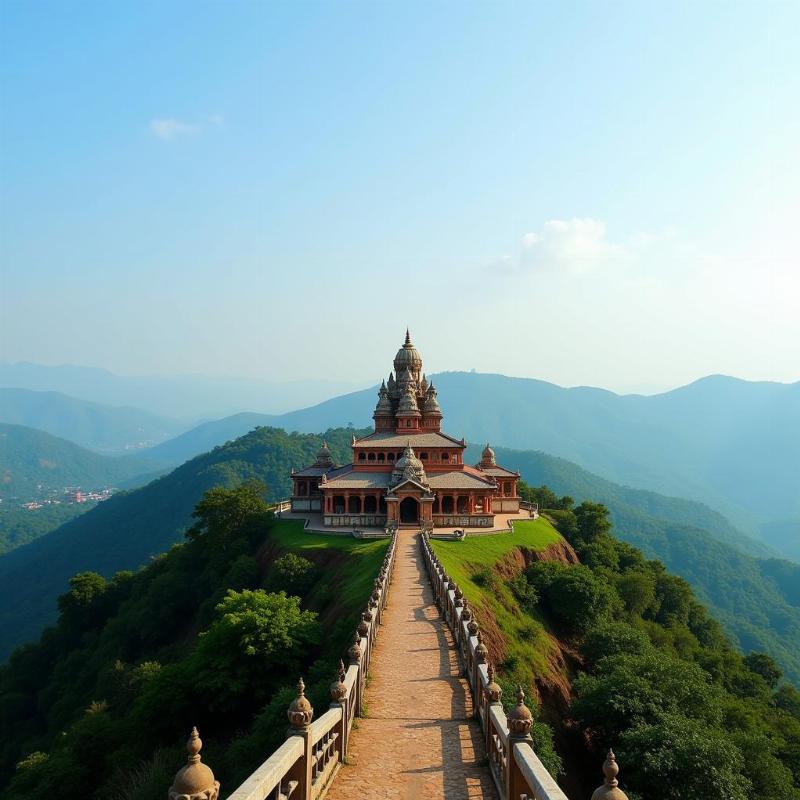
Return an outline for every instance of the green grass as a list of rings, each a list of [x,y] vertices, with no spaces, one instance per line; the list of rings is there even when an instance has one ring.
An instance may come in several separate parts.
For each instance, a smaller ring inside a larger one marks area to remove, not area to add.
[[[342,558],[335,558],[336,605],[346,613],[360,612],[365,609],[389,543],[389,539],[361,540],[348,536],[326,535],[306,532],[301,521],[277,521],[270,533],[270,538],[284,550],[291,551],[315,561],[315,556],[342,555]],[[321,581],[308,598],[312,604],[318,591],[323,591],[328,582],[324,574]]]
[[[477,621],[489,631],[487,645],[490,650],[490,659],[495,663],[505,683],[520,683],[532,687],[535,677],[549,674],[548,657],[553,642],[541,621],[532,617],[521,609],[506,580],[500,575],[494,566],[512,551],[519,548],[538,551],[562,540],[561,536],[545,518],[522,520],[514,523],[513,533],[468,537],[462,542],[431,540],[431,546],[449,576],[458,583],[476,614]],[[499,664],[493,649],[491,629],[495,623],[506,655]]]

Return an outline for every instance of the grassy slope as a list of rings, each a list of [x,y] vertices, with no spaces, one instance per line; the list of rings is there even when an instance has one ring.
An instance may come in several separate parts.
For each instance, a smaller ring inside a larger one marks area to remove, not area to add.
[[[349,612],[354,613],[365,608],[388,544],[388,539],[358,540],[348,536],[324,535],[305,532],[301,523],[296,521],[281,521],[271,530],[270,539],[282,549],[294,552],[312,561],[323,551],[339,551],[348,555],[347,560],[339,564],[335,577],[337,605]],[[307,598],[309,606],[314,607],[325,587],[318,583]]]
[[[507,583],[497,580],[480,586],[472,579],[476,574],[493,567],[513,550],[520,548],[539,551],[563,540],[561,536],[545,518],[515,522],[513,534],[505,534],[469,537],[462,542],[431,540],[432,547],[450,577],[456,581],[475,610],[478,621],[485,627],[489,621],[486,611],[496,622],[505,647],[503,670],[510,680],[530,686],[534,685],[534,678],[549,672],[550,638],[541,622],[535,621],[521,610]],[[490,641],[488,645],[491,653],[498,645]]]

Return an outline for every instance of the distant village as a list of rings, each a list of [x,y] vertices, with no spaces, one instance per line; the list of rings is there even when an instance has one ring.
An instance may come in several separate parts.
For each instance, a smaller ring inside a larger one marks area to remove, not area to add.
[[[0,503],[10,504],[17,502],[20,507],[30,511],[34,511],[47,506],[70,505],[101,502],[108,499],[118,490],[111,487],[107,487],[84,490],[80,487],[64,487],[60,489],[49,490],[49,496],[25,501],[20,503],[18,498],[0,499]],[[46,487],[38,486],[39,491],[47,491]]]

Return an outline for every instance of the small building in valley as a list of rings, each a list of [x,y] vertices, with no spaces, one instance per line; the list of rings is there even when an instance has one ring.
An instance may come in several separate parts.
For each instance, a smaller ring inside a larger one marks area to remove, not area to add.
[[[494,451],[487,445],[478,464],[464,464],[465,441],[442,432],[442,413],[435,388],[422,371],[422,359],[407,330],[405,341],[395,357],[392,371],[380,387],[374,414],[374,431],[362,439],[353,438],[351,464],[336,465],[326,444],[319,451],[314,464],[293,472],[292,510],[299,512],[320,512],[325,526],[383,527],[387,526],[493,528],[495,513],[514,514],[519,512],[517,489],[519,474],[496,464]]]

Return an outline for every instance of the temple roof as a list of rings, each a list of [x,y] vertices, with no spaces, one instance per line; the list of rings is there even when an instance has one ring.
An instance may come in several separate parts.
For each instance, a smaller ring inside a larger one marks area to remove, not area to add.
[[[494,482],[470,472],[455,470],[451,471],[438,473],[429,473],[428,482],[432,490],[441,489],[481,489],[485,490],[494,488]]]
[[[371,434],[356,441],[353,446],[358,447],[382,446],[389,447],[404,447],[409,444],[418,452],[421,448],[442,447],[452,448],[455,446],[463,449],[466,445],[462,441],[440,432],[419,432],[397,433],[393,431],[379,431]]]
[[[353,465],[348,465],[334,477],[329,476],[327,481],[322,485],[326,490],[337,489],[388,489],[391,479],[391,472],[371,472],[353,471]]]
[[[519,477],[519,473],[514,471],[509,470],[501,466],[495,465],[496,466],[484,468],[479,466],[475,467],[485,474],[491,476],[508,477],[512,477],[516,478]]]
[[[344,470],[352,469],[352,465],[338,466],[338,467],[315,464],[292,473],[292,477],[320,477],[325,473],[329,478],[339,474]]]

